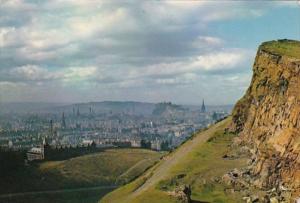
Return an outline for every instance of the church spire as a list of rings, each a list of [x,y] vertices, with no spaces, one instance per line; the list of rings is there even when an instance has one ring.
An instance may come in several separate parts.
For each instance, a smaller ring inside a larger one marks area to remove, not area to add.
[[[64,128],[66,128],[65,115],[63,111],[62,116],[62,128],[66,129]]]
[[[201,108],[201,112],[204,113],[206,112],[206,106],[205,108],[204,98],[202,104]]]
[[[50,123],[50,136],[53,136],[53,120],[51,118]]]
[[[79,105],[77,108],[77,117],[79,117],[80,116]]]

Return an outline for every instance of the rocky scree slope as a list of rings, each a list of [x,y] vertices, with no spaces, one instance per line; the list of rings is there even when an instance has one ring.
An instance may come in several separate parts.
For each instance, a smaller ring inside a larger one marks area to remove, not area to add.
[[[233,119],[231,129],[241,135],[236,139],[236,143],[248,146],[253,156],[250,162],[250,171],[252,179],[252,185],[263,190],[271,190],[276,191],[277,195],[283,200],[292,202],[300,197],[300,42],[292,40],[279,40],[262,43],[258,50],[253,67],[253,77],[249,88],[244,96],[236,104],[233,111]]]

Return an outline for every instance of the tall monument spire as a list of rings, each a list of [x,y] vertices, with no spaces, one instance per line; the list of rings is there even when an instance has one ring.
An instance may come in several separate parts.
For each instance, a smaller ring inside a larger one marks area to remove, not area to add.
[[[66,128],[65,115],[63,111],[62,116],[62,128]]]
[[[79,106],[78,108],[77,106],[77,116],[80,116]]]
[[[53,120],[51,118],[50,123],[50,136],[53,136]]]
[[[201,112],[204,113],[206,112],[206,106],[205,108],[204,98],[202,104],[201,108]]]

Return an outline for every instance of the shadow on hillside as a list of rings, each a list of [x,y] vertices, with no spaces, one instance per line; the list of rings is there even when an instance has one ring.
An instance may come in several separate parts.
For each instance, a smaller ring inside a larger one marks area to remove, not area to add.
[[[191,200],[191,203],[210,203],[208,202],[195,200]]]
[[[191,200],[191,203],[208,203],[210,202],[206,202],[195,200]]]

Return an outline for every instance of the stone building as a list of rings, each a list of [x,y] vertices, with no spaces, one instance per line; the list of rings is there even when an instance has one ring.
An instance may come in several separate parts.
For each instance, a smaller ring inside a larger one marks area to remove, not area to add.
[[[27,155],[27,159],[28,161],[39,160],[43,160],[45,158],[44,153],[44,145],[43,145],[39,147],[34,147],[29,150],[26,154]]]

